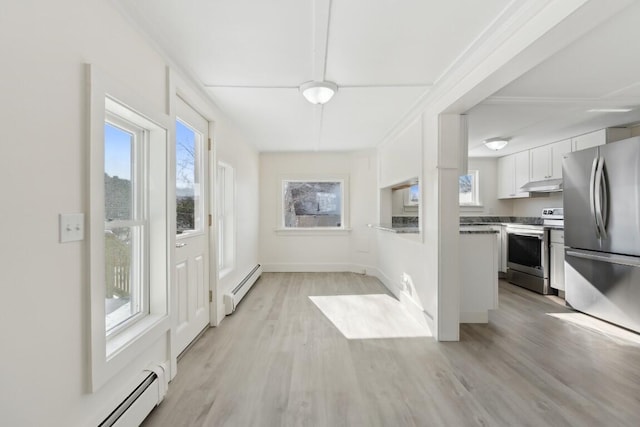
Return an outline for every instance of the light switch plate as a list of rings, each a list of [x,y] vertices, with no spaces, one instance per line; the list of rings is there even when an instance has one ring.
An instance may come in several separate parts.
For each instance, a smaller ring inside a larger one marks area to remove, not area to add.
[[[63,243],[76,241],[80,241],[84,239],[84,213],[78,213],[74,214],[59,214],[60,243]]]

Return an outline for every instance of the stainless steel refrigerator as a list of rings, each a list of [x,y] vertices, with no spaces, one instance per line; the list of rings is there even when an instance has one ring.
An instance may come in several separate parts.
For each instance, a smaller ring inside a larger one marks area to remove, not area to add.
[[[565,296],[567,303],[575,309],[640,333],[640,136],[600,146],[567,154],[563,158],[565,241]]]

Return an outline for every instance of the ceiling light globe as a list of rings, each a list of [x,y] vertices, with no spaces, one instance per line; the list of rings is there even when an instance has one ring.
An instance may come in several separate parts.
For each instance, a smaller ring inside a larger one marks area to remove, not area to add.
[[[337,84],[330,82],[317,82],[313,81],[305,83],[300,86],[300,90],[307,101],[313,104],[325,104],[331,99],[337,90]]]
[[[494,138],[483,141],[483,142],[486,147],[492,150],[497,151],[502,149],[506,147],[508,143],[508,140],[503,138]]]

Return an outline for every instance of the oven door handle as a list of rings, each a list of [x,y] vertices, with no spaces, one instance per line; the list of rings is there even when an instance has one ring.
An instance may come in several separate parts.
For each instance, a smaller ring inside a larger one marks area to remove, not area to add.
[[[512,234],[518,236],[532,237],[536,238],[540,240],[543,240],[544,236],[543,234],[525,233],[521,232],[510,232],[508,231],[509,234]]]

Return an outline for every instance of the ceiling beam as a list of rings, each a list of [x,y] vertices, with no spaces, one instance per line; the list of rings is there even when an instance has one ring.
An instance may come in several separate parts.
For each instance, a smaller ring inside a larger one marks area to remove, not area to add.
[[[313,19],[313,81],[324,81],[326,72],[326,68],[328,44],[331,6],[331,0],[314,0]]]

